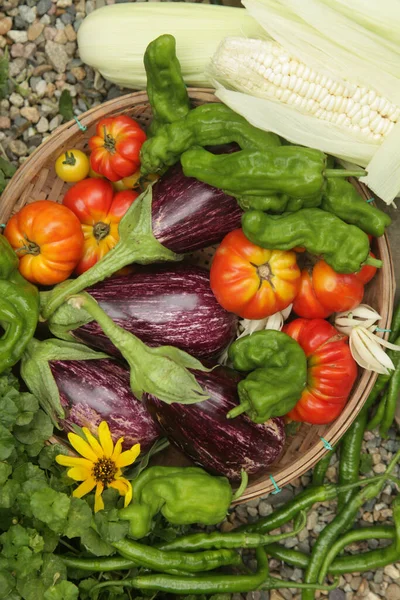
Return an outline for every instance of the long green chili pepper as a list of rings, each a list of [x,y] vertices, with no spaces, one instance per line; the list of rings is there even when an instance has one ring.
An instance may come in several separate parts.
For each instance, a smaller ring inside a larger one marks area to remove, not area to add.
[[[191,594],[195,595],[227,593],[244,593],[260,589],[266,590],[270,589],[291,588],[327,590],[333,590],[337,585],[337,581],[329,586],[313,585],[309,586],[291,581],[285,581],[269,576],[268,559],[262,548],[257,548],[256,553],[258,567],[256,573],[243,575],[209,575],[202,577],[185,578],[162,574],[139,576],[118,581],[104,582],[93,587],[91,591],[93,593],[101,589],[110,587],[131,587],[146,590],[160,591],[177,595],[186,595]]]
[[[241,560],[240,555],[233,550],[224,549],[218,550],[210,550],[193,554],[181,552],[168,552],[133,541],[134,540],[123,539],[112,544],[116,549],[124,558],[132,560],[137,564],[151,569],[155,571],[162,571],[174,569],[182,569],[188,572],[208,571],[226,565],[241,565]]]
[[[400,450],[391,461],[385,473],[380,480],[374,481],[361,490],[357,495],[352,498],[348,504],[322,531],[317,539],[313,548],[309,564],[305,574],[305,583],[316,583],[327,552],[332,545],[340,535],[343,530],[345,530],[352,525],[359,510],[365,502],[376,497],[382,489],[385,483],[386,478],[394,468],[400,458]],[[310,591],[304,591],[302,595],[302,600],[314,600],[314,593]]]
[[[366,426],[366,430],[372,430],[376,428],[381,422],[383,418],[385,412],[385,408],[387,399],[387,391],[384,392],[380,400],[376,411],[374,415],[371,419]]]
[[[364,407],[358,416],[343,437],[340,444],[339,478],[338,479],[340,486],[357,481],[359,477],[359,471],[361,456],[361,450],[364,433],[367,421],[367,411]],[[338,498],[337,513],[346,505],[347,505],[351,498],[357,494],[357,490],[347,490],[349,491],[339,493]]]
[[[312,481],[312,485],[322,485],[324,482],[325,476],[330,463],[331,458],[336,449],[336,445],[332,451],[328,451],[316,465],[313,470]]]
[[[107,572],[127,570],[140,567],[139,563],[121,557],[99,558],[95,559],[89,558],[78,558],[74,556],[60,555],[58,556],[63,562],[66,567],[77,569],[88,572]],[[166,572],[172,575],[186,576],[187,577],[192,576],[192,574],[182,569],[171,569]],[[196,572],[196,576],[200,575]]]
[[[209,534],[205,533],[198,533],[185,536],[172,541],[161,544],[157,547],[162,550],[175,550],[191,552],[213,548],[219,549],[224,548],[255,548],[273,543],[298,534],[305,527],[307,518],[305,512],[301,511],[301,518],[292,531],[278,535],[264,535],[256,533],[242,532],[233,531],[233,532],[224,533],[217,531]]]
[[[328,551],[321,568],[318,581],[321,583],[323,582],[328,571],[330,565],[337,555],[343,548],[340,542],[341,542],[340,537],[338,542],[331,547]],[[395,539],[394,544],[392,544],[399,554],[400,550],[400,496],[397,496],[392,505],[393,511],[393,517],[395,533]],[[385,548],[380,551],[384,554],[385,552]],[[391,555],[391,549],[387,552]]]
[[[389,337],[389,342],[395,343],[396,337],[397,339],[400,334],[400,303],[399,301],[394,311],[391,324],[391,331]]]
[[[380,426],[379,432],[381,437],[383,438],[387,437],[388,432],[393,423],[395,416],[397,403],[400,395],[400,359],[396,365],[395,371],[392,373],[386,393],[387,395],[384,407],[384,412]]]
[[[328,573],[332,575],[341,575],[352,572],[362,572],[370,570],[373,564],[372,570],[382,567],[397,561],[394,545],[392,544],[385,548],[358,554],[335,558],[328,568]],[[340,537],[332,547],[332,552],[335,548],[335,556],[347,546],[363,540],[374,539],[388,539],[393,540],[396,536],[395,528],[391,526],[374,526],[352,530]],[[289,549],[279,544],[271,544],[266,550],[267,554],[271,557],[282,561],[291,566],[303,569],[307,569],[311,557],[302,552],[293,549]],[[398,557],[400,553],[396,553]],[[384,556],[381,555],[385,552]]]

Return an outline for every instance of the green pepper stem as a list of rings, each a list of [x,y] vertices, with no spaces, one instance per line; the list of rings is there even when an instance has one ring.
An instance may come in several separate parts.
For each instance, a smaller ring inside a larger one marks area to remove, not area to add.
[[[364,261],[363,266],[367,265],[372,266],[377,268],[381,268],[383,266],[383,262],[382,261],[371,256],[368,256],[366,260]]]
[[[354,177],[359,178],[367,175],[367,171],[363,170],[356,170],[336,169],[326,169],[324,172],[326,178],[341,178]]]
[[[241,471],[241,482],[239,487],[233,495],[232,497],[232,501],[237,501],[243,494],[247,487],[248,483],[248,476],[247,472],[243,469]]]
[[[251,406],[249,401],[245,401],[240,404],[234,408],[229,411],[226,416],[228,419],[232,419],[247,411]]]

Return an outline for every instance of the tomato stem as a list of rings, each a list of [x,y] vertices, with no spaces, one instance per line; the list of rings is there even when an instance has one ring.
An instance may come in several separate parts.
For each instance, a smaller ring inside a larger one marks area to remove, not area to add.
[[[25,235],[25,241],[21,239],[21,247],[15,250],[16,254],[23,253],[25,254],[23,255],[29,254],[33,254],[31,255],[38,256],[40,253],[40,246],[34,242],[30,241]]]
[[[109,153],[114,154],[116,150],[115,149],[115,139],[108,132],[107,134],[106,126],[103,127],[104,133],[103,135],[104,139],[104,147]]]
[[[93,228],[93,234],[97,242],[99,242],[104,239],[109,235],[110,231],[110,225],[100,221],[95,224]]]
[[[67,150],[65,153],[65,157],[66,157],[62,164],[74,166],[76,163],[76,159],[72,151],[69,154]]]

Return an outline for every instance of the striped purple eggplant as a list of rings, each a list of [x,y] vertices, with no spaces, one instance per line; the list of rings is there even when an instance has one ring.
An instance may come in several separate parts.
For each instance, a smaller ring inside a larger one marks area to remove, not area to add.
[[[184,176],[180,162],[167,171],[156,183],[153,187],[152,206],[152,217],[153,235],[162,245],[176,253],[188,253],[220,242],[227,233],[241,226],[242,211],[239,207],[236,200],[222,191],[197,180]]]
[[[226,476],[233,481],[239,480],[242,468],[250,475],[259,474],[279,458],[285,444],[285,432],[283,418],[274,418],[263,424],[254,424],[245,414],[229,421],[226,417],[227,412],[239,403],[237,392],[237,384],[241,377],[238,373],[225,367],[219,367],[208,373],[196,372],[196,379],[209,394],[210,398],[200,403],[187,405],[175,404],[168,405],[149,395],[145,395],[144,402],[147,408],[164,432],[172,444],[193,460],[195,464],[202,466],[212,473]]]
[[[109,426],[114,442],[120,437],[124,437],[123,448],[130,448],[133,444],[140,443],[142,452],[146,452],[160,436],[160,429],[141,402],[134,397],[131,391],[129,371],[119,364],[111,360],[104,360],[50,361],[49,365],[60,394],[60,399],[66,415],[64,419],[60,419],[60,425],[67,431],[73,431],[72,425],[85,426],[95,433],[100,422],[106,420]]]
[[[210,288],[208,271],[196,266],[181,264],[174,264],[165,266],[147,267],[136,273],[110,278],[94,286],[88,290],[107,314],[119,325],[132,333],[151,346],[172,345],[188,352],[197,358],[208,358],[220,354],[233,340],[237,326],[237,318],[233,313],[229,313],[218,304]],[[119,356],[118,351],[95,320],[74,330],[73,334],[78,340],[115,356]]]

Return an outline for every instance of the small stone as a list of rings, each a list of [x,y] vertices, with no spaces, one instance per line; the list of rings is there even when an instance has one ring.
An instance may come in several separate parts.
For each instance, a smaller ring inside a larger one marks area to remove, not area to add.
[[[47,84],[42,78],[36,86],[36,93],[39,97],[43,97],[45,95],[47,88]]]
[[[307,518],[307,529],[310,530],[315,530],[318,520],[318,515],[317,513],[313,511],[314,512],[310,512]]]
[[[362,517],[364,521],[371,523],[375,522],[374,521],[373,514],[372,514],[369,512],[365,512]]]
[[[386,591],[386,596],[384,597],[388,600],[400,600],[400,586],[394,583],[393,583],[388,586],[388,587]]]
[[[71,24],[69,24],[65,27],[64,31],[68,41],[72,42],[76,40],[77,39],[77,35],[74,29]]]
[[[13,42],[18,43],[25,43],[28,41],[27,32],[25,31],[11,30],[8,32],[8,36]]]
[[[48,12],[52,6],[52,4],[51,0],[39,0],[39,1],[37,5],[37,13],[40,17],[41,16]]]
[[[283,596],[277,591],[275,590],[271,590],[270,595],[270,600],[283,600]]]
[[[62,45],[58,44],[53,41],[49,40],[46,44],[45,49],[47,55],[50,61],[58,72],[61,73],[65,72],[66,68],[69,58],[65,50]]]
[[[263,500],[262,500],[259,505],[258,510],[259,514],[263,517],[267,516],[272,513],[272,506],[267,501]]]
[[[226,520],[226,521],[223,522],[220,528],[221,532],[226,533],[233,530],[234,528],[234,524]]]
[[[57,0],[57,7],[60,8],[67,8],[72,5],[72,0]]]
[[[64,25],[72,25],[73,21],[73,17],[72,15],[68,13],[63,13],[65,14],[61,15],[61,20]]]
[[[21,95],[14,92],[10,95],[9,99],[12,105],[13,105],[20,108],[21,107],[24,105],[24,100],[22,96]]]
[[[380,464],[376,464],[373,468],[373,471],[378,474],[381,474],[385,472],[386,468],[386,466],[382,463],[378,463]]]
[[[58,30],[54,38],[54,42],[64,45],[66,44],[68,40],[64,30],[63,29],[59,29],[61,30]]]
[[[12,153],[19,157],[24,156],[27,154],[27,147],[25,143],[20,140],[12,140],[9,145],[9,148]]]
[[[356,576],[351,578],[350,585],[353,590],[356,591],[358,590],[362,580],[360,576]]]
[[[47,40],[54,40],[55,37],[57,33],[57,29],[53,27],[49,26],[44,28],[44,38]]]
[[[86,3],[86,15],[89,15],[95,8],[94,4],[91,0],[87,0]]]
[[[20,43],[16,43],[11,46],[11,52],[10,50],[11,57],[16,58],[20,58],[24,56],[25,47],[24,44]]]
[[[14,125],[18,128],[24,127],[26,123],[28,123],[27,119],[19,115],[14,119]]]
[[[373,465],[376,465],[382,462],[381,455],[380,456],[379,452],[375,452],[377,453],[372,454],[372,459]]]
[[[258,513],[257,508],[249,507],[247,507],[247,511],[250,516],[254,517],[258,516]]]
[[[36,107],[23,107],[20,112],[22,116],[32,123],[36,123],[40,120],[40,116],[39,112]]]
[[[393,565],[389,565],[384,568],[384,574],[389,576],[390,578],[395,580],[400,578],[400,571]]]
[[[6,38],[2,35],[0,35],[0,49],[4,49],[7,45],[7,41]]]
[[[47,26],[51,24],[51,17],[47,14],[46,14],[41,17],[40,22]]]
[[[35,41],[42,33],[44,29],[44,24],[38,21],[34,23],[28,28],[27,35],[29,41]]]
[[[35,7],[29,7],[25,5],[21,5],[19,8],[19,12],[22,19],[28,23],[31,24],[35,21],[36,17],[36,12],[37,12]]]
[[[370,589],[367,594],[367,595],[364,596],[365,600],[381,600],[380,596],[378,596],[373,592]]]
[[[0,129],[9,129],[11,126],[11,121],[9,117],[4,116],[0,116]]]
[[[36,51],[36,47],[35,43],[31,42],[24,46],[24,50],[23,55],[25,58],[29,58],[33,56],[33,55]]]
[[[52,71],[52,66],[48,64],[43,64],[34,68],[33,75],[36,76],[40,76],[49,71]]]
[[[13,22],[11,18],[9,17],[4,17],[0,19],[0,35],[5,35],[11,30]]]
[[[374,577],[374,582],[377,584],[381,584],[383,581],[383,571],[382,569],[379,569],[375,572]]]
[[[10,108],[9,113],[10,118],[14,121],[20,114],[20,109],[17,107],[12,105]]]
[[[76,42],[67,42],[65,46],[65,49],[69,57],[73,57],[76,51]]]

